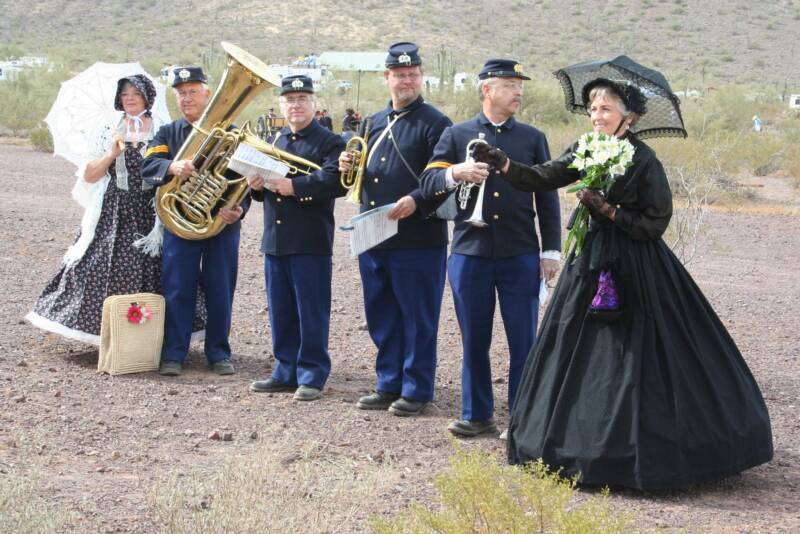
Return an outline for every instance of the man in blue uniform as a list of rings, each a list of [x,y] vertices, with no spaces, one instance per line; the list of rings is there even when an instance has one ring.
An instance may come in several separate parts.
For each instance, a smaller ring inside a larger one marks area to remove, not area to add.
[[[162,290],[166,303],[165,327],[160,370],[161,375],[175,376],[182,373],[182,365],[188,353],[199,284],[205,289],[207,316],[204,350],[209,364],[215,372],[222,375],[234,373],[229,338],[232,305],[237,276],[239,236],[243,207],[221,208],[219,215],[227,225],[217,236],[200,240],[186,240],[165,229],[162,256]],[[148,146],[142,166],[142,177],[150,184],[160,186],[174,179],[185,180],[196,170],[191,160],[173,160],[192,129],[192,124],[201,118],[210,97],[205,75],[200,67],[175,68],[173,88],[183,117],[160,128]]]
[[[398,234],[360,255],[359,260],[368,329],[378,351],[376,361],[377,385],[375,393],[360,398],[357,405],[360,409],[388,409],[396,415],[416,415],[433,399],[436,362],[437,331],[445,276],[447,229],[445,220],[430,217],[441,200],[424,200],[419,187],[419,178],[443,130],[452,123],[446,116],[424,101],[420,95],[422,76],[421,62],[416,44],[403,42],[389,47],[384,75],[391,97],[388,107],[371,117],[367,170],[361,193],[361,212],[394,202],[388,217],[399,220]],[[344,152],[339,159],[341,169],[349,169],[352,161]]]
[[[251,390],[257,392],[294,392],[295,400],[308,401],[319,398],[331,368],[328,346],[331,303],[332,257],[335,197],[344,195],[346,191],[339,183],[338,158],[345,145],[344,140],[314,120],[316,104],[312,81],[308,76],[299,75],[283,77],[280,93],[281,112],[289,124],[271,139],[276,147],[319,165],[320,170],[265,181],[261,176],[250,180],[253,198],[264,204],[264,230],[261,247],[264,257],[264,268],[274,353],[277,362],[270,378],[252,383]]]
[[[455,435],[470,436],[496,431],[489,352],[497,292],[510,353],[508,403],[512,405],[527,355],[535,340],[540,276],[548,280],[555,276],[560,255],[560,209],[556,191],[532,194],[517,191],[500,178],[484,163],[477,163],[467,157],[467,145],[482,134],[485,142],[531,164],[547,161],[550,157],[546,138],[539,130],[516,121],[514,115],[521,105],[524,75],[520,64],[512,60],[490,59],[479,73],[479,88],[483,111],[474,119],[451,127],[444,132],[422,177],[422,192],[427,199],[445,198],[468,183],[484,183],[483,204],[477,206],[479,187],[473,187],[466,209],[461,209],[456,219],[448,271],[463,342],[462,383],[462,420],[451,423],[448,428]],[[538,214],[542,242],[542,255],[536,231],[535,218]]]

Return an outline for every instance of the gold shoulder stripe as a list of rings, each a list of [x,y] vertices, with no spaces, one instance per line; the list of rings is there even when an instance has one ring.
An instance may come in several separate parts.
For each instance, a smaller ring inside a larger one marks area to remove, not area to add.
[[[452,166],[454,164],[444,161],[437,161],[429,163],[424,170],[435,169],[446,169]]]
[[[147,157],[152,154],[165,153],[169,153],[169,149],[167,145],[158,145],[148,148],[143,157]]]

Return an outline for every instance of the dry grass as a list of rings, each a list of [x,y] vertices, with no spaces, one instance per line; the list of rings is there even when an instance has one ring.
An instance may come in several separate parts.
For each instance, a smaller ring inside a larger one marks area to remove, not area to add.
[[[71,519],[71,514],[63,508],[45,500],[37,493],[41,483],[41,478],[36,475],[2,474],[0,478],[0,532],[11,533],[57,533],[62,532]]]
[[[158,524],[168,533],[221,532],[351,532],[360,530],[366,515],[364,503],[372,500],[393,484],[393,478],[372,464],[360,465],[329,442],[310,441],[299,450],[292,451],[285,445],[267,445],[246,456],[230,457],[213,473],[197,471],[188,472],[174,471],[152,490],[149,500]]]
[[[73,514],[63,506],[42,496],[47,492],[47,477],[45,468],[39,459],[45,443],[44,433],[42,429],[26,429],[6,429],[0,443],[0,533],[62,533],[73,518]]]

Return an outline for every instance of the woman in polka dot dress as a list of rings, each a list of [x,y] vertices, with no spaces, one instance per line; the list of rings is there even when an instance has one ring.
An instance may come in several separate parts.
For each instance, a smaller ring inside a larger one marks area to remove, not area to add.
[[[100,128],[90,161],[77,171],[78,179],[72,195],[86,208],[78,236],[63,258],[61,269],[46,287],[26,319],[39,328],[73,339],[99,345],[103,300],[111,295],[145,292],[159,293],[161,272],[160,243],[162,232],[160,222],[156,221],[153,200],[156,189],[141,180],[140,169],[144,150],[158,127],[150,112],[156,97],[155,87],[145,75],[135,75],[119,79],[115,100],[115,109],[125,112],[118,123]],[[202,291],[199,295],[193,330],[196,338],[201,338],[205,322],[205,308]]]

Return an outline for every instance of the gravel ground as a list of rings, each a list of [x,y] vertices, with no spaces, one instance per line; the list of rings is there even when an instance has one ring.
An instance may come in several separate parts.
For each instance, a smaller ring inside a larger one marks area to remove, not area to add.
[[[175,380],[152,373],[112,377],[96,374],[97,352],[90,347],[38,331],[22,319],[50,277],[78,227],[81,211],[69,197],[73,168],[67,163],[24,146],[0,145],[1,218],[0,269],[7,311],[0,320],[0,481],[10,473],[40,473],[39,496],[76,513],[71,530],[156,532],[161,529],[147,500],[148,491],[173,468],[212,471],[224,459],[245,455],[266,441],[301,450],[309,441],[331,445],[356,473],[362,467],[378,468],[391,490],[366,503],[340,531],[359,531],[368,513],[386,514],[411,501],[431,502],[435,495],[430,478],[446,466],[453,447],[444,427],[460,410],[460,340],[449,288],[445,293],[440,329],[436,401],[422,417],[411,419],[358,411],[354,401],[373,387],[374,348],[365,329],[358,270],[341,232],[337,232],[334,257],[333,313],[330,344],[333,370],[322,401],[300,404],[283,395],[252,395],[247,388],[249,381],[267,376],[273,364],[263,288],[262,261],[259,252],[261,213],[253,210],[244,221],[232,337],[237,375],[219,378],[205,370],[202,352],[191,352],[186,373]],[[800,304],[800,286],[794,276],[800,259],[800,208],[795,191],[779,178],[761,178],[760,199],[740,210],[712,209],[700,254],[689,269],[733,335],[762,389],[771,414],[776,458],[769,464],[719,482],[681,491],[656,493],[614,490],[611,503],[617,508],[635,513],[637,527],[714,532],[800,532],[800,405],[800,343],[796,334]],[[493,348],[496,399],[506,399],[506,341],[497,314]],[[503,457],[504,445],[493,437],[467,443]],[[337,203],[337,221],[345,220],[356,211],[352,205]],[[206,436],[214,430],[232,434],[232,441],[211,441]],[[509,416],[502,406],[496,416],[504,424]]]

